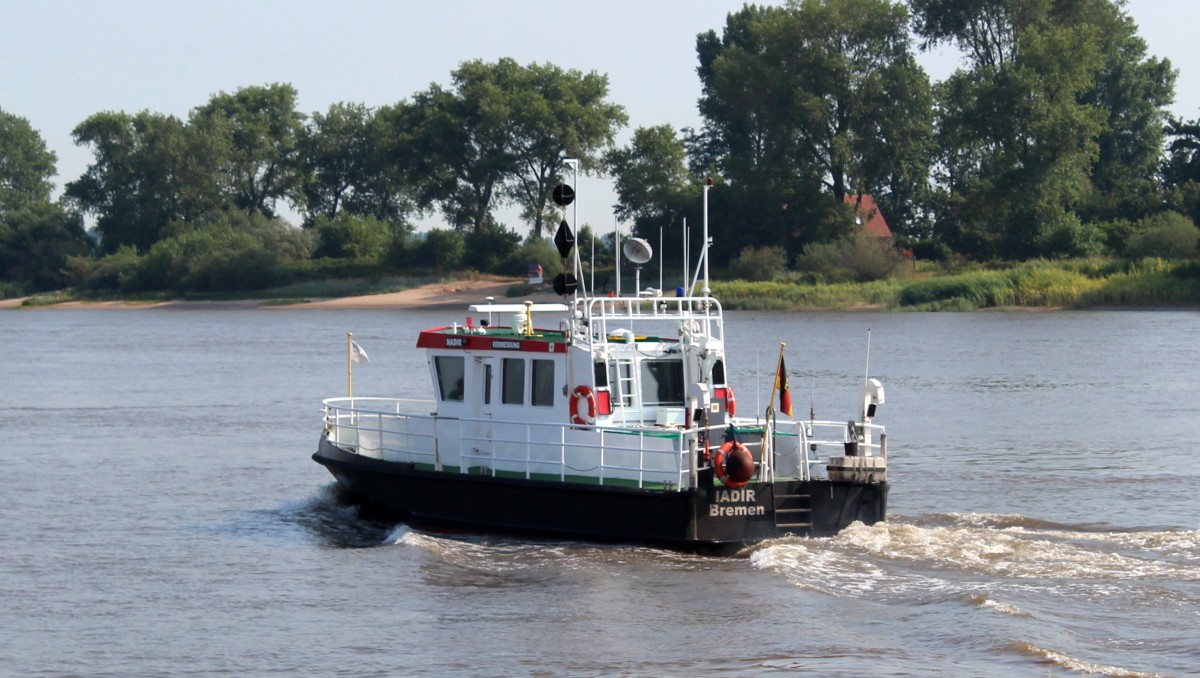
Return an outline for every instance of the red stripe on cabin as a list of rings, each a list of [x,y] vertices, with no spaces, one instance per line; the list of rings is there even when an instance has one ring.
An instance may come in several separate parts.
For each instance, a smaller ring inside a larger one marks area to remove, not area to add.
[[[512,336],[445,333],[437,329],[420,332],[416,347],[430,349],[457,349],[483,351],[493,350],[532,353],[566,353],[568,345],[564,342],[556,342]]]

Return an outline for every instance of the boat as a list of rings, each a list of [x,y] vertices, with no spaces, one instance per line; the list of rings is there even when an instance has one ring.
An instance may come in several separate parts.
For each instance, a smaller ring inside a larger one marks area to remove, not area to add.
[[[704,187],[704,242],[692,284],[669,295],[641,287],[639,271],[634,293],[597,294],[584,285],[580,254],[564,215],[575,194],[569,185],[559,185],[553,197],[565,212],[554,239],[565,268],[552,282],[563,303],[485,303],[470,305],[465,316],[419,333],[415,347],[426,354],[435,397],[432,402],[390,397],[340,397],[323,400],[324,429],[312,459],[326,467],[345,491],[366,507],[417,528],[592,541],[650,544],[715,555],[736,553],[770,538],[831,536],[857,520],[868,525],[887,519],[887,431],[873,420],[885,394],[880,380],[864,377],[858,411],[840,422],[793,418],[782,344],[769,406],[762,412],[739,414],[733,390],[723,308],[709,290],[707,206],[710,183]],[[651,259],[652,251],[646,240],[628,238],[620,249],[637,268]]]

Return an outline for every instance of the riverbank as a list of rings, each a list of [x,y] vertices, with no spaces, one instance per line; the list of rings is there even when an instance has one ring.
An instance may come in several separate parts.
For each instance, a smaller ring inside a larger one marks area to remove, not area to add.
[[[132,301],[86,301],[72,300],[48,304],[24,305],[28,297],[0,300],[0,309],[78,309],[101,310],[138,310],[182,307],[190,308],[237,309],[251,308],[290,309],[397,309],[460,310],[473,303],[484,303],[490,296],[499,301],[507,299],[506,294],[509,288],[524,281],[514,280],[469,280],[429,284],[396,292],[332,298],[223,300],[175,300],[156,302]],[[536,301],[557,301],[558,297],[550,291],[521,296]]]
[[[1025,309],[1055,310],[1070,308],[1200,308],[1200,263],[1149,259],[1132,262],[1104,259],[1090,259],[1058,262],[1027,262],[1010,268],[994,269],[973,268],[952,273],[891,278],[872,282],[829,282],[712,280],[711,291],[726,310],[789,311],[841,310],[954,311]],[[470,277],[459,280],[440,280],[400,278],[382,281],[334,280],[265,290],[259,299],[85,301],[65,291],[24,299],[0,300],[0,309],[27,308],[145,309],[171,307],[317,309],[462,309],[472,303],[482,303],[489,297],[510,303],[529,298],[542,303],[561,300],[546,286],[530,287],[524,280]]]

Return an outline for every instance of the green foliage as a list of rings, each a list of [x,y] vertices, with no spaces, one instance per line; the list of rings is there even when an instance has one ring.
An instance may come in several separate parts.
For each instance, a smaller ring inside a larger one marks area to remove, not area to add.
[[[479,233],[494,220],[491,213],[499,202],[510,201],[519,205],[535,236],[542,234],[551,190],[562,178],[565,157],[580,159],[583,171],[596,164],[597,151],[611,144],[616,130],[627,121],[622,107],[607,102],[607,76],[562,69],[551,64],[522,66],[508,57],[492,63],[477,60],[465,62],[451,74],[455,85],[450,90],[437,85],[415,95],[412,102],[395,118],[407,140],[397,151],[411,162],[411,175],[421,181],[420,205],[437,204],[452,226]]]
[[[322,216],[317,218],[313,229],[316,233],[318,242],[314,256],[336,258],[353,258],[367,260],[378,260],[386,254],[394,236],[391,227],[386,223],[372,217],[358,217],[344,212],[333,218]]]
[[[576,177],[563,158],[578,158],[580,174],[607,170],[616,179],[618,216],[655,245],[660,232],[670,244],[656,256],[676,269],[683,220],[690,224],[692,252],[699,251],[701,177],[712,176],[712,265],[744,278],[831,281],[875,280],[896,274],[904,260],[888,249],[845,238],[851,219],[843,196],[870,192],[918,259],[961,270],[967,257],[989,261],[1124,254],[1138,262],[1196,256],[1196,233],[1171,216],[1161,223],[1145,215],[1167,208],[1200,220],[1200,123],[1172,121],[1162,192],[1156,174],[1174,75],[1167,61],[1151,57],[1117,1],[804,0],[777,6],[748,5],[728,16],[723,31],[697,37],[703,130],[640,127],[627,148],[609,150],[626,113],[609,100],[606,76],[510,60],[465,62],[452,72],[449,86],[434,85],[390,106],[336,103],[304,120],[292,85],[272,84],[218,93],[184,119],[150,112],[97,112],[74,128],[74,141],[94,154],[86,173],[66,185],[64,207],[50,204],[55,158],[27,121],[0,110],[0,281],[6,292],[40,290],[77,282],[86,289],[208,291],[239,289],[330,274],[377,276],[414,266],[447,270],[462,266],[523,276],[529,262],[540,262],[549,276],[559,271],[559,257],[540,236],[562,213],[547,203],[553,185]],[[908,9],[920,39],[960,46],[966,65],[934,89],[913,58]],[[1147,276],[1164,275],[1151,298],[1181,299],[1188,293],[1178,274],[1135,269],[1079,276],[1112,281],[1113,298],[1129,298]],[[926,303],[946,308],[1037,297],[1013,277],[1005,290],[936,294]],[[437,207],[457,232],[412,239],[407,216]],[[497,224],[494,210],[514,203],[535,237],[523,246],[517,234]],[[308,228],[300,230],[270,216],[282,201],[298,207]],[[799,255],[799,274],[788,274],[780,251]],[[586,225],[578,236],[583,261],[592,254]],[[1071,289],[1070,280],[1045,278],[1029,284]],[[95,242],[83,233],[80,215],[95,219]],[[85,253],[97,244],[107,256],[89,263]],[[600,267],[611,262],[611,246],[597,250]]]
[[[302,189],[308,222],[313,222],[319,217],[332,219],[338,216],[346,200],[352,196],[357,187],[364,184],[371,169],[369,159],[376,145],[371,136],[372,111],[362,104],[334,103],[326,113],[313,113],[307,126],[299,131],[300,162],[303,167]]]
[[[0,109],[0,216],[9,211],[33,204],[49,203],[52,186],[51,179],[55,173],[56,154],[46,148],[45,142],[27,120]]]
[[[143,111],[135,115],[111,112],[95,113],[75,128],[72,134],[77,145],[92,146],[94,159],[83,176],[67,184],[64,195],[82,211],[95,217],[102,251],[111,252],[126,244],[135,245],[141,252],[147,250],[160,236],[162,229],[174,221],[199,221],[207,218],[226,203],[230,197],[224,191],[228,183],[222,173],[227,152],[224,138],[196,125],[187,125],[176,118]]]
[[[463,263],[468,267],[481,272],[498,272],[507,258],[511,256],[522,240],[518,234],[500,225],[489,224],[481,232],[477,232],[465,241],[464,259]],[[515,275],[524,275],[523,269]]]
[[[944,265],[948,265],[953,261],[954,253],[949,246],[939,240],[920,240],[916,241],[908,241],[901,247],[907,247],[917,260],[932,261]]]
[[[748,281],[762,281],[775,279],[787,270],[787,252],[780,246],[758,247],[748,246],[742,250],[738,257],[730,264],[730,272],[735,278]]]
[[[796,269],[817,274],[830,281],[846,281],[851,280],[861,282],[887,279],[908,261],[890,243],[860,231],[852,236],[831,242],[806,245],[802,255],[797,258]]]
[[[314,233],[295,227],[280,218],[269,218],[259,213],[248,215],[242,212],[228,214],[235,229],[243,228],[257,239],[264,249],[274,253],[285,260],[303,260],[313,256],[317,245],[317,240]],[[245,226],[238,226],[244,220]]]
[[[1040,235],[1038,250],[1042,256],[1050,258],[1074,258],[1092,256],[1100,253],[1104,248],[1104,233],[1100,227],[1094,224],[1083,224],[1077,214],[1061,211],[1054,211],[1037,229]]]
[[[904,286],[897,299],[898,305],[921,310],[961,310],[990,307],[1033,306],[1064,306],[1077,303],[1084,295],[1092,293],[1102,285],[1100,281],[1061,267],[1035,262],[1004,271],[979,271],[913,282]]]
[[[615,207],[615,216],[623,222],[635,222],[635,232],[640,227],[644,236],[651,227],[677,223],[678,219],[697,204],[701,188],[687,169],[684,143],[669,124],[635,130],[630,146],[609,151],[604,157],[605,168],[614,179],[618,201]]]
[[[554,245],[548,240],[540,238],[535,238],[526,242],[511,252],[494,272],[504,275],[523,277],[527,275],[530,264],[540,264],[543,268],[543,276],[545,280],[550,280],[556,275],[564,270],[561,260]]]
[[[0,210],[0,280],[6,280],[16,284],[26,291],[45,291],[63,286],[67,281],[63,271],[67,258],[88,253],[90,249],[79,215],[66,213],[57,205],[46,202],[41,203],[20,201],[20,206],[10,210]]]
[[[67,274],[71,283],[81,289],[97,293],[136,293],[144,290],[140,270],[143,258],[132,245],[123,245],[113,252],[96,259],[83,256],[69,257],[66,266]]]
[[[728,16],[722,37],[711,31],[698,37],[699,72],[703,88],[699,109],[706,122],[704,146],[730,185],[721,199],[736,203],[721,211],[726,223],[736,223],[729,234],[716,234],[735,246],[783,244],[790,251],[840,235],[844,228],[831,228],[830,214],[848,194],[872,193],[894,208],[908,204],[925,191],[932,133],[932,100],[928,80],[913,57],[904,4],[880,0],[823,0],[772,7],[749,5]]]
[[[62,286],[66,281],[63,270],[67,257],[80,255],[89,251],[90,244],[78,215],[50,202],[51,178],[55,173],[55,154],[47,149],[40,135],[24,119],[0,110],[0,282],[5,284],[5,295],[31,291],[42,291]]]
[[[344,212],[357,216],[372,217],[392,223],[403,223],[415,209],[415,190],[407,174],[409,159],[403,156],[407,126],[405,104],[371,109],[362,104],[335,103],[324,113],[313,113],[307,126],[300,130],[299,147],[300,181],[306,225],[312,225],[318,217],[333,218]]]
[[[439,229],[434,229],[425,234],[424,238],[416,247],[416,259],[421,266],[425,266],[440,271],[456,269],[462,264],[465,253],[465,243],[462,234],[455,231]]]
[[[155,243],[145,257],[139,270],[144,289],[196,292],[228,292],[256,290],[280,284],[284,281],[284,269],[282,259],[278,254],[264,249],[259,241],[249,233],[235,230],[229,223],[218,221],[210,224],[177,227],[174,234]]]
[[[965,3],[949,0],[914,0],[915,28],[930,43],[955,42],[966,56],[969,64],[938,86],[940,159],[936,179],[947,188],[939,212],[939,232],[961,252],[981,258],[1020,259],[1087,255],[1101,250],[1101,240],[1112,250],[1121,233],[1089,227],[1089,222],[1138,218],[1157,203],[1153,184],[1166,109],[1172,97],[1174,75],[1166,61],[1146,57],[1146,47],[1120,5],[1112,2],[1050,3],[999,0]]]
[[[1084,296],[1080,301],[1080,305],[1097,306],[1120,306],[1139,307],[1188,305],[1193,306],[1200,302],[1200,279],[1197,275],[1197,266],[1195,262],[1172,263],[1159,259],[1144,259],[1130,262],[1125,271],[1113,274],[1103,279],[1101,285]]]
[[[64,291],[56,291],[47,293],[34,295],[24,300],[21,305],[23,307],[37,307],[50,306],[74,300],[71,294]]]
[[[249,213],[258,212],[273,216],[277,201],[284,198],[298,202],[300,189],[299,172],[299,146],[304,116],[296,110],[297,92],[291,84],[274,83],[266,86],[243,87],[232,93],[221,92],[211,97],[208,103],[193,110],[189,125],[220,141],[224,154],[222,171],[227,177],[230,200],[239,208]]]
[[[897,281],[879,281],[867,283],[795,284],[775,281],[750,282],[746,281],[714,281],[711,286],[713,293],[727,309],[752,310],[793,310],[839,308],[845,309],[886,307],[894,304],[899,286]]]
[[[1175,212],[1163,212],[1140,221],[1134,226],[1135,234],[1130,237],[1124,252],[1126,258],[1135,259],[1154,257],[1166,259],[1176,259],[1195,258],[1199,252],[1200,231],[1190,219]]]

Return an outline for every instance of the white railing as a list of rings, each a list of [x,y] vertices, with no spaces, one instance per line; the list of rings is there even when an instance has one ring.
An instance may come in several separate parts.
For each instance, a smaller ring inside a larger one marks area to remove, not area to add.
[[[618,321],[619,328],[635,330],[635,322],[645,323],[667,321],[695,323],[695,333],[710,336],[715,339],[721,339],[723,335],[723,314],[719,301],[710,297],[594,297],[578,300],[577,306],[599,341],[605,341],[609,335],[608,321]]]
[[[324,422],[328,439],[338,446],[368,457],[397,462],[426,463],[438,467],[438,418],[432,414],[434,402],[388,398],[335,398],[324,401]],[[414,412],[423,406],[430,414],[418,414]]]
[[[693,476],[688,460],[690,441],[695,439],[695,431],[666,431],[658,429],[610,429],[537,422],[499,422],[486,418],[454,418],[414,412],[412,405],[433,403],[382,398],[337,398],[324,401],[326,437],[337,446],[364,456],[388,461],[427,464],[439,471],[448,465],[463,473],[552,477],[563,480],[656,487],[668,489],[686,487]]]
[[[552,477],[561,481],[574,480],[601,484],[632,483],[641,488],[651,485],[667,489],[687,487],[691,473],[688,463],[688,431],[636,430],[570,426],[559,424],[500,422],[478,419],[463,419],[464,429],[477,428],[476,434],[464,433],[462,439],[462,467],[491,475],[515,473],[525,478]]]
[[[702,429],[610,428],[534,422],[500,422],[485,418],[438,417],[431,413],[433,402],[382,398],[337,398],[324,401],[326,437],[339,447],[370,458],[427,465],[437,471],[451,466],[461,473],[548,479],[664,489],[697,487],[696,473],[709,467],[698,455]],[[778,478],[812,479],[811,466],[825,464],[829,457],[848,455],[848,443],[853,443],[856,455],[887,457],[884,427],[828,421],[777,420],[771,428],[759,421],[738,419],[736,427],[751,430],[742,434],[746,445],[760,463],[756,479],[772,481]],[[713,426],[707,431],[713,453],[723,440],[724,426]],[[768,464],[761,463],[763,444],[761,431],[771,431]]]

